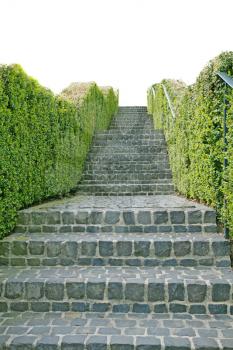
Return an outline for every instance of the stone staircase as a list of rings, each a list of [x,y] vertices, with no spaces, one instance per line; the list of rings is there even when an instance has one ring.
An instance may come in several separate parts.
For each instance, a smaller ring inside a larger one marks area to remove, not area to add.
[[[141,107],[133,108],[121,107],[117,116],[113,121],[109,132],[99,133],[95,136],[92,148],[87,160],[83,178],[78,188],[79,194],[105,195],[147,195],[170,194],[174,193],[174,189],[171,178],[171,172],[169,166],[166,145],[164,137],[161,131],[153,130],[152,120],[148,116],[146,112],[146,108]]]
[[[217,231],[215,211],[208,207],[175,195],[173,187],[164,138],[161,131],[153,131],[152,125],[144,107],[121,107],[111,126],[110,130],[96,135],[86,163],[85,171],[76,196],[31,207],[20,212],[15,233],[0,242],[0,349],[19,350],[35,349],[40,350],[158,350],[189,350],[233,349],[233,274],[230,266],[229,243]]]

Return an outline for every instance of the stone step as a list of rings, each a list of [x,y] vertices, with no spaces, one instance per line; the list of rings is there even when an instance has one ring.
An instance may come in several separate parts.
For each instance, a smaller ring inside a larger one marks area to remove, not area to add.
[[[233,278],[232,270],[228,268],[219,269],[212,267],[120,267],[91,266],[85,267],[70,266],[68,267],[1,267],[0,271],[1,291],[1,300],[0,307],[2,312],[15,311],[81,311],[80,307],[84,309],[88,306],[91,311],[106,311],[113,312],[121,307],[127,312],[150,313],[159,312],[213,314],[233,314],[232,294]]]
[[[205,206],[200,205],[194,202],[188,201],[181,197],[167,195],[157,196],[108,196],[110,197],[92,196],[87,197],[77,196],[72,199],[62,200],[60,205],[58,202],[41,205],[34,208],[30,208],[20,211],[16,228],[16,232],[21,233],[77,233],[81,232],[94,233],[102,232],[113,233],[167,233],[175,233],[179,234],[184,233],[214,233],[217,231],[215,211]]]
[[[174,194],[174,185],[171,183],[154,183],[144,184],[124,183],[116,184],[112,183],[102,184],[96,183],[98,184],[90,184],[80,183],[77,187],[77,193],[86,193],[97,194],[102,195],[100,194],[107,195],[122,194],[127,193],[128,195],[133,194],[151,195],[164,194]]]
[[[100,133],[96,133],[96,136],[100,135],[113,136],[117,135],[122,136],[129,136],[133,135],[136,137],[140,132],[140,137],[148,137],[152,136],[156,137],[158,134],[156,130],[150,129],[146,130],[143,132],[136,130],[128,130],[124,131],[124,130],[113,129],[109,129],[109,130]]]
[[[124,233],[111,235],[108,231],[104,233],[74,234],[70,233],[66,235],[54,234],[14,234],[0,242],[0,265],[9,266],[70,266],[74,265],[81,266],[186,266],[205,266],[230,267],[230,249],[229,242],[220,235],[216,234],[209,235],[171,234],[148,233],[144,235],[135,233],[128,234]]]
[[[131,171],[125,172],[113,172],[108,170],[104,172],[103,170],[98,170],[100,171],[85,172],[83,173],[83,177],[87,180],[91,180],[93,179],[97,181],[102,181],[107,179],[109,180],[122,181],[133,181],[131,180],[147,181],[153,179],[171,179],[172,175],[170,171],[151,172],[145,173],[146,172],[132,173]]]
[[[110,147],[114,148],[119,146],[120,148],[127,147],[131,148],[134,146],[138,148],[145,148],[152,147],[152,150],[155,147],[165,147],[167,146],[165,140],[161,139],[156,139],[147,141],[143,140],[140,139],[142,138],[132,138],[125,141],[126,140],[119,140],[116,136],[116,138],[113,142],[113,140],[100,139],[95,140],[92,147],[101,147],[107,145]]]
[[[9,313],[0,314],[0,326],[2,330],[2,335],[0,338],[0,345],[2,349],[23,350],[35,349],[36,350],[81,350],[85,349],[92,350],[96,349],[107,350],[208,350],[231,350],[233,339],[233,317],[225,315],[170,314],[141,314],[131,313],[127,314],[121,313],[99,312],[101,313],[81,312],[78,314],[73,312],[39,313],[36,312],[32,313],[9,312]]]
[[[94,177],[91,178],[91,179],[84,176],[83,177],[81,183],[83,185],[102,185],[107,186],[108,184],[111,185],[119,185],[124,184],[122,185],[129,184],[138,185],[165,184],[171,184],[171,178],[167,179],[166,178],[158,179],[159,178],[155,179],[151,178],[147,180],[135,179],[129,179],[125,178],[124,180],[120,179],[120,180],[109,178],[107,176],[101,180],[102,179],[97,179]]]
[[[121,164],[128,163],[126,164],[135,163],[139,166],[142,164],[155,165],[157,169],[164,166],[165,168],[170,169],[170,167],[168,163],[168,156],[166,152],[164,151],[165,152],[161,152],[158,154],[150,154],[146,153],[146,154],[141,153],[137,154],[133,153],[123,154],[125,153],[117,154],[111,154],[113,153],[107,154],[108,153],[102,154],[93,154],[89,153],[85,166],[89,164],[88,163],[92,161],[97,162],[95,161],[102,162],[98,164],[101,167],[104,163],[105,160],[109,166],[111,162],[117,165],[116,162],[120,162]]]
[[[111,153],[115,155],[116,154],[125,154],[125,155],[133,153],[134,154],[149,154],[160,153],[162,152],[167,153],[167,148],[165,144],[159,143],[156,145],[137,145],[129,146],[131,145],[112,144],[105,146],[107,145],[93,145],[90,153],[93,154],[99,153],[103,154],[107,154]]]
[[[144,173],[150,171],[160,172],[162,173],[168,171],[170,171],[170,168],[168,162],[160,161],[161,162],[146,161],[142,162],[142,161],[139,162],[135,161],[123,160],[116,162],[110,160],[112,159],[108,159],[96,158],[97,159],[89,160],[85,165],[85,170],[83,170],[88,172],[92,171],[97,172],[105,171],[103,172],[109,171],[107,172],[111,171],[115,173],[122,172],[128,172],[136,174]],[[100,162],[101,159],[101,164]]]

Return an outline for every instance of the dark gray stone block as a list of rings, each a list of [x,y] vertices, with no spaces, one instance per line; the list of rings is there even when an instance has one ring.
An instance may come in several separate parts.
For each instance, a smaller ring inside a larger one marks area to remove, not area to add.
[[[11,281],[7,281],[5,288],[5,297],[9,299],[15,299],[19,298],[23,299],[24,290],[24,286],[22,282],[18,282],[14,281],[10,282]]]
[[[29,241],[29,253],[33,255],[43,255],[44,253],[44,242],[42,241]]]
[[[67,282],[66,285],[66,289],[68,298],[71,299],[71,298],[76,299],[83,299],[85,295],[85,284],[81,282]]]
[[[70,311],[70,306],[68,302],[53,302],[52,305],[52,311],[57,312],[65,312]],[[56,336],[56,333],[55,334]]]
[[[60,255],[61,253],[61,247],[60,242],[49,242],[46,244],[47,250],[47,256],[50,257],[56,257]]]
[[[196,349],[205,350],[219,350],[219,346],[215,339],[211,338],[203,337],[197,337],[193,339],[193,342]]]
[[[95,312],[106,312],[110,310],[111,306],[111,304],[109,303],[94,303],[92,306],[92,311]]]
[[[25,242],[17,241],[13,241],[11,247],[11,253],[14,255],[18,255],[16,256],[23,255],[27,255],[27,243]]]
[[[46,216],[47,218],[47,224],[50,225],[56,225],[61,224],[61,214],[58,210],[58,212],[54,211],[50,211],[52,212],[48,212]]]
[[[134,212],[132,211],[125,212],[124,210],[123,214],[123,218],[126,225],[135,225],[135,219]]]
[[[29,308],[28,302],[11,302],[10,307],[11,311],[22,312],[24,312],[28,310]]]
[[[213,211],[206,211],[204,214],[204,223],[209,223],[216,224],[216,213]]]
[[[109,282],[108,287],[108,299],[123,299],[123,286],[121,282]]]
[[[184,256],[190,254],[191,250],[191,242],[187,241],[175,241],[173,245],[174,251],[175,256]]]
[[[154,312],[157,313],[167,313],[168,311],[168,309],[167,304],[156,304],[154,307]]]
[[[81,211],[77,213],[75,219],[76,224],[88,224],[89,213],[85,211]]]
[[[228,241],[223,241],[225,242],[214,242],[212,243],[212,247],[213,251],[216,256],[229,256],[230,252],[230,246]]]
[[[58,283],[48,282],[45,285],[45,295],[47,299],[52,300],[63,300],[64,296],[64,286],[62,283]]]
[[[88,256],[92,256],[92,257],[96,255],[96,252],[97,242],[90,242],[82,241],[81,246],[81,254],[84,255]]]
[[[78,245],[77,242],[71,241],[70,242],[66,242],[62,245],[61,250],[62,255],[66,257],[69,257],[75,259],[77,256],[78,249]]]
[[[154,224],[158,225],[165,224],[168,222],[168,215],[167,211],[157,211],[153,213],[154,223]]]
[[[191,224],[202,224],[202,212],[199,210],[194,210],[196,211],[192,211],[188,212],[188,223]]]
[[[48,302],[31,302],[31,310],[35,312],[48,312],[50,309],[50,303]]]
[[[118,305],[113,305],[113,312],[118,313],[128,313],[130,308],[128,304],[116,304]]]
[[[99,254],[102,256],[112,256],[113,254],[113,242],[109,241],[100,241],[99,244]]]
[[[25,290],[26,299],[33,300],[37,300],[41,299],[44,295],[44,283],[42,282],[25,282],[25,284],[26,292]]]
[[[165,299],[165,288],[164,283],[149,283],[148,286],[148,301],[164,301]]]
[[[143,301],[144,299],[144,284],[132,283],[127,282],[126,286],[125,287],[125,299],[135,301]]]
[[[224,283],[214,283],[212,286],[212,300],[217,302],[222,301],[226,301],[230,300],[230,291],[231,287],[230,284]]]
[[[103,213],[100,211],[92,211],[89,218],[89,223],[92,224],[101,224],[103,219]]]
[[[105,215],[105,223],[112,225],[118,223],[120,219],[120,212],[118,211],[107,211]]]
[[[61,349],[62,350],[84,350],[84,346],[85,342],[87,336],[85,335],[67,335],[62,338]]]
[[[223,304],[210,304],[208,305],[208,309],[210,313],[211,314],[226,314],[227,312],[227,305]]]
[[[183,313],[187,312],[187,305],[180,304],[176,303],[171,303],[169,306],[169,311],[173,313]]]
[[[58,349],[59,337],[57,336],[45,336],[41,338],[40,338],[37,343],[35,349],[36,350],[56,350]]]
[[[87,298],[92,299],[103,300],[104,296],[105,287],[105,283],[100,281],[96,281],[98,282],[88,282],[86,288],[86,290]]]
[[[180,338],[174,337],[165,337],[164,340],[165,347],[163,348],[166,350],[191,350],[191,344],[189,339],[184,337],[178,337]]]
[[[182,301],[184,301],[184,284],[182,282],[178,282],[176,283],[169,283],[168,285],[169,301],[177,300]]]
[[[161,350],[161,341],[160,339],[153,336],[147,336],[143,337],[137,336],[136,341],[136,350]]]
[[[209,254],[209,242],[199,241],[195,242],[194,241],[193,247],[193,251],[194,255],[201,256],[205,256]]]
[[[62,221],[64,225],[71,225],[72,223],[72,226],[75,222],[75,216],[73,212],[66,212],[68,211],[62,213]]]
[[[145,257],[149,256],[150,252],[150,242],[148,241],[135,241],[134,244],[134,250],[135,256],[140,256]]]
[[[117,255],[120,256],[130,256],[132,253],[132,242],[130,241],[119,241],[116,243]]]
[[[178,211],[171,211],[170,214],[170,219],[172,224],[185,224],[185,215],[184,211],[180,211],[176,210]]]
[[[196,304],[198,305],[191,305],[189,309],[189,313],[192,314],[206,314],[206,309],[205,305],[200,305]]]
[[[157,241],[159,242],[154,242],[155,255],[159,257],[169,257],[171,255],[172,243],[169,241],[160,241],[162,242]]]
[[[86,346],[87,350],[107,350],[107,337],[98,335],[100,336],[91,336],[87,339]]]
[[[117,335],[119,336],[112,336],[111,338],[110,345],[110,349],[113,350],[133,350],[134,348],[133,339],[135,339],[131,336],[122,336]]]
[[[188,283],[187,288],[188,298],[189,302],[196,303],[202,302],[206,299],[207,289],[207,285],[199,283]]]
[[[21,335],[23,336],[18,336],[13,339],[10,346],[10,350],[33,350],[34,348],[33,343],[35,342],[36,338],[35,336],[25,335]]]
[[[133,306],[132,312],[139,313],[150,313],[150,306],[148,304],[144,304],[134,303]]]
[[[139,224],[146,225],[150,225],[151,223],[151,212],[149,211],[139,211],[137,215],[137,220]]]

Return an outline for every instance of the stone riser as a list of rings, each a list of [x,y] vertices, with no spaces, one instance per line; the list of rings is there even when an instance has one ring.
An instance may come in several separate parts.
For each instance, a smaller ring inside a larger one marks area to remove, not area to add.
[[[147,180],[135,179],[129,179],[126,177],[119,180],[112,178],[110,174],[109,178],[108,175],[106,178],[102,178],[102,180],[98,179],[95,178],[97,177],[88,178],[85,176],[83,176],[82,181],[82,185],[100,185],[102,184],[107,186],[108,184],[111,185],[115,184],[118,185],[124,183],[124,184],[143,185],[150,184],[148,185],[155,184],[170,184],[171,182],[171,177],[167,179],[163,177],[162,179],[154,178],[152,176],[148,179]]]
[[[143,176],[132,176],[129,172],[128,176],[127,174],[122,174],[121,176],[118,174],[113,173],[113,174],[109,173],[105,172],[107,173],[101,173],[97,175],[96,173],[92,173],[86,174],[83,175],[83,180],[87,183],[122,183],[122,182],[127,183],[141,183],[143,184],[157,182],[155,183],[169,181],[171,184],[172,175],[170,174],[165,174],[167,175],[162,174],[154,175],[148,175],[144,177]]]
[[[119,138],[116,136],[112,138],[101,138],[94,140],[95,145],[114,145],[114,146],[120,143],[123,145],[137,146],[144,145],[148,146],[153,145],[158,142],[158,143],[162,143],[165,142],[164,140],[156,138],[157,139],[145,138],[139,138],[141,139],[136,138],[132,139],[132,138],[119,137]]]
[[[103,154],[88,155],[86,165],[84,166],[88,167],[88,165],[93,163],[98,162],[100,167],[106,162],[114,164],[119,165],[123,164],[123,165],[127,163],[127,164],[132,165],[130,164],[136,165],[140,170],[143,165],[150,166],[154,166],[155,169],[159,169],[164,170],[163,167],[165,167],[170,170],[170,167],[168,163],[168,157],[167,153],[164,152],[162,153],[150,155],[148,153],[144,154],[117,154],[111,155],[113,154],[109,154],[101,155]]]
[[[115,163],[109,164],[109,162],[105,161],[105,163],[100,163],[96,161],[91,162],[87,163],[85,167],[85,171],[92,171],[96,172],[105,171],[112,171],[117,174],[119,172],[131,172],[143,173],[149,171],[162,172],[166,171],[170,171],[170,170],[167,164],[165,163],[156,164],[144,162],[145,163],[138,164],[134,161],[129,162],[125,161],[123,161],[119,164],[120,163]]]
[[[93,177],[98,180],[102,180],[106,177],[107,179],[120,180],[143,180],[145,181],[149,179],[171,179],[172,175],[170,171],[151,172],[145,173],[147,172],[134,174],[133,175],[131,171],[127,172],[122,171],[122,172],[117,171],[113,173],[110,171],[104,171],[99,170],[99,171],[86,172],[82,175],[87,179],[92,179]]]
[[[173,194],[174,192],[174,188],[173,184],[118,184],[98,184],[90,185],[82,184],[83,183],[79,184],[77,188],[78,192],[87,193],[91,193],[96,194],[101,193],[105,193],[106,195],[111,193],[115,193],[119,195],[119,193],[132,193],[134,194],[139,193],[167,194]]]
[[[89,265],[96,266],[186,266],[206,266],[229,267],[230,263],[229,253],[230,251],[229,242],[213,235],[212,239],[205,238],[195,236],[196,239],[185,237],[179,239],[160,236],[151,238],[127,236],[124,239],[117,235],[110,240],[107,235],[102,234],[97,236],[85,234],[81,236],[71,236],[61,239],[61,237],[53,235],[50,238],[41,236],[36,238],[17,235],[14,240],[5,241],[0,243],[0,265],[19,266],[54,266],[58,265],[65,266],[76,265],[85,266]]]
[[[216,215],[214,210],[208,209],[199,210],[189,208],[185,210],[162,209],[160,210],[144,210],[140,209],[128,210],[101,210],[97,209],[89,210],[78,210],[74,211],[70,210],[38,210],[34,211],[26,210],[19,212],[18,221],[18,225],[62,225],[85,224],[130,225],[189,225],[204,225],[208,224],[216,226]]]
[[[4,312],[9,311],[25,311],[29,310],[38,311],[85,311],[85,304],[90,305],[90,311],[94,311],[101,312],[119,310],[120,304],[123,312],[129,312],[146,313],[155,312],[194,313],[193,310],[201,314],[233,314],[232,297],[232,283],[225,281],[220,282],[212,281],[207,283],[203,280],[196,280],[183,282],[172,278],[167,282],[162,279],[157,280],[152,278],[147,282],[139,279],[135,279],[129,280],[119,277],[107,279],[102,277],[100,279],[89,276],[74,278],[55,279],[51,276],[49,277],[30,278],[30,281],[26,281],[23,277],[12,278],[3,282],[1,296],[0,310]],[[50,273],[56,275],[56,270],[51,269]],[[43,269],[34,272],[43,274]],[[50,275],[45,272],[45,276]]]

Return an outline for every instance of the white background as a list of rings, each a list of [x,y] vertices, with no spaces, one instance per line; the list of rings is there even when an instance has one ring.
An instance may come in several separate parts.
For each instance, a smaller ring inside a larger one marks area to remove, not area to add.
[[[223,51],[232,50],[233,38],[233,0],[0,0],[0,64],[19,63],[29,75],[33,76],[42,84],[57,93],[74,81],[95,81],[100,85],[111,85],[120,90],[120,105],[146,105],[146,90],[153,83],[158,82],[164,78],[182,79],[187,83],[193,83],[200,71],[208,61]]]

